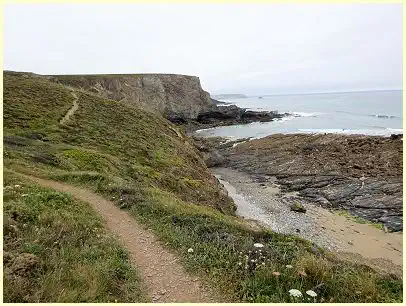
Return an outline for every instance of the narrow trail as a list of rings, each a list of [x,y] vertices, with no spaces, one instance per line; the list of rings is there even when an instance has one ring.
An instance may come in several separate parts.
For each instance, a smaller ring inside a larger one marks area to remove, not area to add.
[[[78,102],[78,98],[75,92],[71,91],[72,96],[74,97],[73,104],[72,108],[70,108],[63,118],[60,120],[60,124],[65,124],[78,108],[79,106]]]
[[[120,210],[115,204],[88,190],[63,183],[25,175],[20,173],[15,173],[42,186],[54,189],[61,192],[65,192],[70,194],[74,197],[88,203],[98,212],[102,215],[105,221],[106,228],[118,236],[121,242],[128,251],[131,263],[136,267],[138,273],[142,279],[146,290],[152,302],[166,303],[175,302],[219,302],[218,297],[213,296],[211,290],[203,285],[198,279],[187,274],[175,255],[165,249],[149,230],[145,230],[138,222],[124,211]]]

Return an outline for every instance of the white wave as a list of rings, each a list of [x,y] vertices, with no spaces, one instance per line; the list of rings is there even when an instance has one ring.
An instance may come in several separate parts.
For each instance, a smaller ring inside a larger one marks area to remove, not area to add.
[[[373,115],[368,115],[370,116],[382,119],[400,119],[400,117],[394,115],[378,114],[371,114]]]
[[[233,148],[240,144],[245,143],[251,140],[250,138],[249,140],[247,140],[235,143],[232,145]]]
[[[374,129],[298,129],[299,132],[315,134],[320,134],[329,133],[336,134],[357,135],[362,135],[381,136],[385,136],[389,137],[392,134],[403,134],[403,129],[398,129],[386,128],[384,129],[378,129],[380,130]]]
[[[194,132],[196,133],[201,133],[207,131],[213,130],[217,127],[210,127],[212,128],[199,129]]]
[[[343,133],[347,130],[343,129],[298,129],[299,132],[310,133]]]
[[[276,121],[283,122],[291,120],[295,118],[295,116],[287,116],[274,120]]]
[[[309,113],[305,112],[291,112],[294,116],[299,117],[316,117],[323,114],[324,113],[318,112]]]
[[[393,134],[395,133],[399,134],[403,134],[403,129],[386,128],[386,130],[387,130]]]

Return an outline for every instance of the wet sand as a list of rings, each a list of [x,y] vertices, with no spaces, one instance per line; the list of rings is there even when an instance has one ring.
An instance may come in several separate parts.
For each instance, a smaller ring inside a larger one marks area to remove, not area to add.
[[[293,234],[309,240],[326,249],[336,253],[345,259],[367,264],[375,268],[402,276],[402,264],[403,232],[388,233],[369,224],[361,224],[323,208],[317,204],[304,201],[294,193],[282,193],[280,188],[276,183],[276,177],[267,177],[266,181],[259,183],[247,174],[228,168],[211,168],[215,175],[226,188],[238,207],[236,213],[244,218],[258,221],[277,232],[287,234]],[[291,211],[290,204],[300,202],[307,210],[305,214]]]

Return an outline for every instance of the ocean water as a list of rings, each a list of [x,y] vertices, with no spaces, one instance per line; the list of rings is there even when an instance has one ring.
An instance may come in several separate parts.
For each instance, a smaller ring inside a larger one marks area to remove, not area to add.
[[[293,115],[272,122],[262,123],[257,122],[249,124],[220,127],[196,131],[202,136],[220,136],[234,138],[251,137],[258,138],[277,133],[334,133],[376,135],[386,136],[403,133],[402,112],[402,90],[377,91],[342,93],[305,94],[295,95],[257,96],[224,101],[251,110],[265,111],[276,110],[281,113],[289,112]]]

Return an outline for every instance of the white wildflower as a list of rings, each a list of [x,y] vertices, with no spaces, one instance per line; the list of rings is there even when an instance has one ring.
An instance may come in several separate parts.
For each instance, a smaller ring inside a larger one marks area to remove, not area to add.
[[[259,248],[265,247],[264,246],[264,245],[260,243],[256,243],[255,242],[254,247]]]
[[[17,184],[18,185],[14,185],[15,189],[16,188],[22,187],[21,186]]]
[[[302,297],[302,293],[298,290],[296,289],[293,289],[289,290],[290,295],[294,297]]]
[[[238,262],[238,265],[241,266],[242,264],[242,262]]]
[[[290,269],[294,267],[291,265],[286,265],[286,268]]]
[[[316,297],[317,295],[317,293],[312,290],[308,290],[307,292],[306,290],[306,294],[312,297]]]
[[[24,197],[28,196],[28,194],[23,194],[20,196]]]
[[[188,253],[193,253],[194,250],[191,248],[189,248],[188,251]]]

